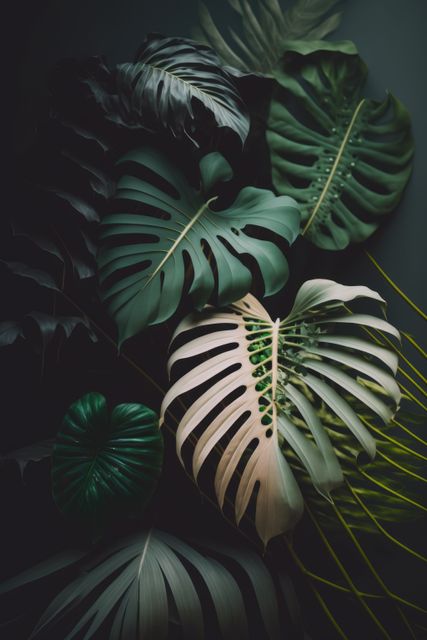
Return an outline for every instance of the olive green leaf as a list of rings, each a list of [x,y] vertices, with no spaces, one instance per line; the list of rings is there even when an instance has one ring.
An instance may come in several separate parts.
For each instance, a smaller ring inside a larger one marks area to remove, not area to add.
[[[163,442],[158,426],[158,418],[154,412],[141,404],[122,404],[115,407],[110,414],[105,397],[99,393],[91,392],[82,397],[71,405],[65,416],[55,442],[52,459],[52,479],[54,499],[62,513],[97,528],[117,513],[136,512],[142,509],[151,497],[161,471],[163,452]]]
[[[351,42],[329,43],[320,41],[311,43],[301,42],[288,43],[279,68],[274,74],[277,82],[271,102],[267,128],[267,137],[271,158],[273,183],[278,192],[292,195],[302,206],[303,234],[319,248],[334,250],[345,248],[350,242],[362,242],[375,231],[384,217],[396,207],[409,178],[414,147],[409,114],[404,106],[389,92],[382,102],[363,97],[362,90],[367,76],[367,68]]]
[[[202,387],[180,421],[176,435],[177,454],[183,464],[182,449],[196,436],[196,444],[192,445],[192,473],[196,482],[202,467],[215,449],[218,454],[214,483],[217,500],[222,509],[232,479],[238,479],[234,502],[236,522],[240,521],[247,510],[252,496],[256,493],[255,525],[264,545],[271,538],[293,527],[302,515],[303,500],[300,488],[283,451],[293,451],[318,492],[329,500],[331,490],[343,482],[343,473],[333,442],[317,411],[322,401],[353,435],[355,455],[359,446],[373,459],[376,449],[375,440],[344,396],[349,395],[360,402],[369,415],[377,415],[385,425],[390,421],[399,403],[401,394],[395,379],[398,358],[394,353],[352,333],[360,327],[377,328],[398,338],[398,331],[384,320],[371,315],[347,313],[345,303],[360,298],[385,303],[379,295],[366,287],[341,285],[329,280],[316,279],[304,283],[297,294],[292,310],[284,320],[274,320],[251,294],[226,309],[190,315],[181,322],[173,336],[182,344],[170,356],[169,369],[180,362],[180,375],[165,396],[162,407],[162,422],[170,405],[183,395]],[[360,383],[361,379],[374,381],[381,394]]]
[[[236,132],[243,144],[249,132],[249,118],[244,104],[234,83],[234,79],[222,68],[216,53],[204,44],[183,38],[167,38],[154,34],[150,34],[138,53],[136,62],[119,65],[117,72],[117,81],[122,108],[127,114],[126,119],[137,124],[147,123],[147,117],[151,116],[179,138],[184,134],[193,140],[193,130],[196,120],[193,101],[199,101],[212,114],[218,127],[227,127]]]
[[[299,213],[294,201],[287,196],[277,197],[270,191],[253,187],[243,187],[229,208],[215,211],[210,205],[217,199],[207,195],[218,182],[232,178],[232,169],[223,156],[216,152],[203,157],[200,163],[201,189],[197,190],[190,186],[182,171],[173,165],[164,154],[153,148],[146,147],[129,152],[118,164],[133,162],[135,173],[126,173],[119,179],[116,199],[120,212],[110,214],[103,220],[101,232],[101,248],[98,258],[99,275],[103,296],[118,326],[120,343],[148,326],[167,320],[176,312],[187,286],[194,307],[201,309],[215,293],[221,306],[237,300],[250,290],[254,276],[241,259],[248,254],[257,262],[264,283],[265,295],[271,295],[281,289],[288,277],[288,266],[282,251],[271,241],[253,237],[253,229],[265,235],[271,231],[291,244],[299,233]],[[191,263],[191,274],[186,273],[186,260]]]
[[[257,0],[255,12],[248,0],[227,0],[239,15],[243,32],[242,37],[229,27],[230,40],[233,40],[233,47],[228,43],[217,27],[207,7],[203,2],[199,2],[199,27],[195,29],[194,36],[202,42],[206,42],[216,50],[226,64],[241,72],[253,71],[269,76],[279,60],[284,44],[287,40],[304,39],[310,40],[323,38],[338,27],[341,17],[341,12],[330,13],[339,0],[298,0],[287,10],[283,11],[278,0]]]

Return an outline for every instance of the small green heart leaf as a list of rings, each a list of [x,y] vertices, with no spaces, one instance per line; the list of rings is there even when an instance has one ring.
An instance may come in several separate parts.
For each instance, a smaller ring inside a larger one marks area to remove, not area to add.
[[[120,343],[147,327],[167,320],[175,313],[187,290],[195,308],[200,309],[216,294],[220,305],[228,304],[249,292],[253,282],[253,274],[242,258],[250,255],[257,264],[264,283],[264,295],[272,295],[282,288],[288,278],[288,266],[284,254],[275,243],[275,234],[289,243],[293,243],[299,232],[300,215],[295,201],[287,196],[278,197],[270,191],[249,186],[243,188],[229,207],[221,210],[212,209],[212,189],[232,177],[231,167],[220,153],[212,152],[200,160],[200,190],[191,187],[182,171],[171,163],[165,154],[153,148],[145,147],[129,152],[119,163],[126,171],[119,180],[114,205],[116,213],[108,214],[101,224],[101,249],[98,256],[98,264],[102,295],[118,325]]]
[[[98,529],[114,516],[141,511],[151,497],[161,472],[163,453],[163,441],[158,426],[157,414],[141,404],[120,404],[109,413],[105,397],[99,393],[91,392],[82,397],[71,405],[63,420],[54,445],[52,461],[52,479],[54,500],[63,514],[87,524],[93,529]]]
[[[267,128],[267,139],[270,151],[273,183],[278,192],[294,197],[300,205],[303,224],[302,234],[320,248],[332,250],[344,249],[348,244],[365,240],[376,230],[382,219],[396,207],[409,178],[414,147],[409,113],[399,100],[389,93],[383,101],[368,99],[362,93],[367,74],[367,68],[352,42],[297,42],[288,42],[279,67],[274,73],[277,84],[271,102]]]

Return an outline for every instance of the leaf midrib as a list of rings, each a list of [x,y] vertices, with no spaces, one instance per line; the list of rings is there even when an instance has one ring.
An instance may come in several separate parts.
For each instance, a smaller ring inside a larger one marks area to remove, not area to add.
[[[161,67],[156,66],[146,62],[143,62],[144,65],[154,70],[168,75],[176,81],[179,81],[190,87],[192,91],[201,94],[201,96],[206,97],[205,99],[209,99],[223,108],[228,110],[227,106],[218,99],[215,94],[199,88],[194,84],[182,78],[180,75],[174,74]]]
[[[328,192],[330,186],[334,178],[348,140],[357,118],[367,98],[363,98],[358,104],[354,112],[351,120],[346,131],[336,157],[327,180],[324,186],[317,202],[304,228],[300,234],[304,236],[312,224]]]
[[[180,243],[186,237],[188,233],[212,202],[216,200],[218,196],[214,196],[214,197],[210,199],[200,207],[194,216],[183,229],[180,234],[159,264],[155,269],[150,275],[147,280],[144,284],[140,291],[143,292],[156,276],[162,269],[164,265],[167,261],[173,254]]]

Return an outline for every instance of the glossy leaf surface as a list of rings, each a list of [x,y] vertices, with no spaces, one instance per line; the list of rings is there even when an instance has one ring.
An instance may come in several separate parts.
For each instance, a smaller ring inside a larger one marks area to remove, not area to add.
[[[110,414],[105,397],[92,391],[73,403],[65,416],[54,446],[52,465],[52,478],[54,499],[62,512],[66,515],[96,527],[118,514],[140,511],[150,498],[161,472],[163,444],[156,414],[142,404],[122,404],[115,407]]]

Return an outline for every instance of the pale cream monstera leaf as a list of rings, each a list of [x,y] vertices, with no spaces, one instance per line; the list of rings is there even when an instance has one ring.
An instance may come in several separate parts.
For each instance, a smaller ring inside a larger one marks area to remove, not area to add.
[[[364,286],[344,286],[329,280],[318,279],[304,282],[297,295],[292,310],[284,320],[273,320],[261,304],[251,295],[222,310],[208,309],[184,319],[175,332],[171,345],[179,343],[169,360],[169,372],[178,362],[180,374],[165,397],[162,408],[163,418],[174,401],[191,391],[197,397],[185,411],[176,433],[177,453],[181,461],[184,444],[192,443],[192,473],[196,482],[201,469],[214,449],[221,452],[215,471],[215,492],[221,509],[232,478],[238,474],[238,487],[233,499],[236,522],[240,522],[255,491],[255,526],[265,545],[273,537],[292,528],[301,516],[303,509],[303,496],[286,457],[286,451],[293,450],[310,476],[312,483],[323,496],[329,497],[331,490],[344,480],[337,455],[316,409],[322,403],[338,416],[372,459],[375,455],[375,441],[356,413],[350,397],[388,424],[398,406],[401,392],[394,378],[397,368],[397,355],[358,335],[357,328],[368,327],[399,337],[398,331],[383,319],[369,315],[349,312],[346,303],[358,298],[366,298],[384,304],[384,300],[375,292]]]

